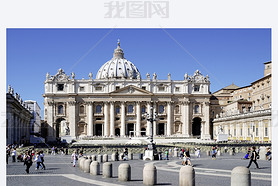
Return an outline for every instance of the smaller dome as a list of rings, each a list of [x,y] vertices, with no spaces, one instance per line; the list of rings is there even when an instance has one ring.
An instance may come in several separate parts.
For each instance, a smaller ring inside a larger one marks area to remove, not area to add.
[[[96,79],[105,79],[114,78],[118,79],[122,78],[127,79],[140,79],[141,77],[139,71],[135,65],[131,62],[124,58],[124,54],[122,49],[120,47],[120,43],[118,39],[118,45],[113,54],[113,58],[105,63],[99,70],[97,74]]]

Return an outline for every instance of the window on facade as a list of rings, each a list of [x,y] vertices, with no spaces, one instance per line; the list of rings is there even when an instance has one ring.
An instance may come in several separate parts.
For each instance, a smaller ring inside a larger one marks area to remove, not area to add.
[[[83,86],[81,86],[80,88],[79,86],[80,92],[84,92],[85,91],[85,87]]]
[[[236,136],[236,129],[234,129],[234,136]]]
[[[232,134],[230,133],[230,129],[228,129],[228,135]]]
[[[119,90],[120,88],[120,86],[116,86],[116,90]]]
[[[159,105],[159,113],[164,113],[164,106],[163,105]]]
[[[200,90],[200,85],[194,85],[194,91],[197,92]]]
[[[248,128],[248,137],[250,134],[250,128]]]
[[[118,117],[115,118],[117,122],[119,120],[121,119]]]
[[[256,136],[258,136],[258,128],[256,128]]]
[[[133,105],[128,105],[128,113],[133,113]]]
[[[145,90],[146,90],[146,86],[142,86],[142,89]]]
[[[58,108],[58,114],[63,114],[64,110],[63,112],[63,105],[59,105]]]
[[[269,128],[265,127],[265,136],[268,136],[268,129]]]
[[[165,87],[160,86],[159,88],[158,86],[158,91],[165,91]]]
[[[175,107],[175,113],[178,114],[179,114],[180,110],[179,111],[179,106],[177,104]]]
[[[195,105],[194,111],[195,113],[199,113],[199,105]]]
[[[96,108],[96,113],[101,113],[102,111],[102,106],[101,105],[97,105]]]
[[[118,106],[117,105],[115,110],[117,115],[118,114],[120,113],[120,107]]]
[[[96,120],[102,120],[102,118],[96,118]]]
[[[146,111],[146,107],[144,106],[142,106],[141,111],[143,113],[147,112]]]
[[[82,104],[80,107],[80,114],[84,114],[85,112],[84,106]]]
[[[243,131],[241,127],[240,132],[241,137],[243,135]]]
[[[95,87],[95,90],[98,91],[102,91],[102,86],[99,86]]]
[[[180,91],[180,87],[175,87],[175,91],[178,92]]]
[[[64,84],[58,84],[57,87],[58,91],[63,91],[64,89]]]

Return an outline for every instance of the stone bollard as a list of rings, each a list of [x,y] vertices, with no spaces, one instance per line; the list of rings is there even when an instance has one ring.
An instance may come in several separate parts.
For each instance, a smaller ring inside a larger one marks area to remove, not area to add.
[[[265,147],[260,147],[259,156],[261,157],[258,159],[263,160],[267,160],[266,156],[267,150],[267,148]]]
[[[92,161],[90,160],[92,159],[86,159],[83,163],[83,170],[85,173],[89,173],[90,171],[90,165]]]
[[[80,161],[79,167],[81,171],[82,169],[83,171],[83,167],[84,161],[87,159],[84,157],[82,157]]]
[[[108,162],[108,156],[109,155],[105,154],[103,156],[103,162]]]
[[[231,175],[231,186],[251,186],[251,174],[249,169],[245,167],[241,166],[237,166],[239,167],[236,167],[232,170]]]
[[[103,155],[98,155],[97,160],[100,164],[101,163],[103,162]]]
[[[103,165],[103,177],[106,178],[111,178],[112,176],[112,163],[110,162],[105,162]]]
[[[178,151],[174,151],[174,157],[178,157]]]
[[[95,175],[100,175],[100,166],[99,162],[95,161],[92,161],[90,165],[90,174]]]
[[[131,179],[131,168],[129,164],[127,163],[123,163],[119,165],[118,170],[118,180],[121,181],[130,181]]]
[[[124,153],[120,153],[119,156],[119,160],[123,160]]]
[[[143,184],[146,185],[153,185],[157,184],[157,171],[156,167],[152,164],[148,164],[150,163],[146,164],[145,165],[143,171]]]
[[[91,155],[91,159],[92,161],[96,161],[96,155]]]
[[[210,156],[210,151],[208,149],[207,154],[207,156]]]
[[[114,152],[111,156],[111,161],[116,161],[116,154]]]
[[[179,174],[179,186],[195,186],[195,171],[193,167],[191,166],[185,166],[181,167]]]
[[[221,156],[221,151],[219,149],[217,152],[217,156]]]
[[[128,153],[128,160],[133,160],[133,153]]]

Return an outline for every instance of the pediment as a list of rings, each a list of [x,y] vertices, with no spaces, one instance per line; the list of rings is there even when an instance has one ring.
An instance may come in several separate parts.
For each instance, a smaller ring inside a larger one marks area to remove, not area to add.
[[[148,91],[137,87],[132,85],[128,85],[130,86],[124,87],[122,88],[114,91],[109,94],[114,95],[121,95],[125,94],[130,95],[152,95],[154,94]]]

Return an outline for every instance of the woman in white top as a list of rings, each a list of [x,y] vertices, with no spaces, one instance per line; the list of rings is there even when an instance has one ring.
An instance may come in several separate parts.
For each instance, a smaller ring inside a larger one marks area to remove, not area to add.
[[[37,164],[36,169],[34,170],[38,170],[40,165],[42,162],[41,157],[39,152],[37,152],[35,158],[35,160],[34,160]]]
[[[76,166],[76,163],[78,159],[78,154],[77,156],[76,151],[74,151],[72,155],[73,168],[74,167]]]
[[[12,151],[12,162],[15,162],[16,153],[16,149],[15,147]]]

